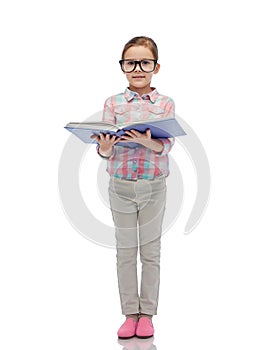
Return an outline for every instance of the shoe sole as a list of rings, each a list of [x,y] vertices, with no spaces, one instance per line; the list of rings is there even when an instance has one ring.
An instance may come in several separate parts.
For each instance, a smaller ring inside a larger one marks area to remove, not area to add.
[[[124,339],[122,340],[126,339],[130,339],[135,337],[135,335],[131,335],[133,336],[126,337],[122,337],[118,336],[118,339]]]
[[[142,339],[146,339],[150,338],[154,336],[154,334],[147,336],[140,336],[136,335],[137,338]]]

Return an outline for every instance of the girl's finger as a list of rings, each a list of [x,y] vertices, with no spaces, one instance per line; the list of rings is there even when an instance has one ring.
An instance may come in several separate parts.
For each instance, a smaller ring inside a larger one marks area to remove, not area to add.
[[[130,137],[134,137],[133,138],[138,136],[133,132],[131,131],[126,130],[128,131],[125,131],[125,134],[127,134],[122,136],[126,136],[126,135]]]
[[[133,130],[129,130],[128,132],[128,129],[125,133],[129,134],[128,135],[137,137],[141,135],[138,131],[131,129]]]
[[[113,144],[115,144],[121,140],[120,138],[116,138],[113,142]]]
[[[131,140],[132,138],[132,137],[125,135],[123,135],[122,134],[121,139],[127,140]]]
[[[150,129],[147,129],[146,132],[146,136],[149,138],[151,138],[151,133]]]
[[[138,137],[141,136],[141,133],[135,130],[131,130],[131,131],[134,135]]]

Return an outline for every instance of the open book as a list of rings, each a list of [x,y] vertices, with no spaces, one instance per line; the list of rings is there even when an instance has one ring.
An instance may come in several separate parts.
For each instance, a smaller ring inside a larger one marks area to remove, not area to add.
[[[77,123],[71,122],[66,125],[65,128],[75,135],[85,143],[96,143],[96,141],[90,137],[94,135],[98,135],[101,133],[105,134],[109,133],[116,136],[120,137],[125,134],[125,130],[131,130],[133,129],[142,133],[143,133],[148,129],[150,129],[152,138],[169,138],[173,137],[187,135],[183,129],[175,118],[167,118],[165,119],[157,119],[141,121],[134,122],[126,124],[119,128],[118,126],[111,123],[103,122],[102,121]],[[124,146],[129,147],[135,147],[137,144],[133,142],[128,143],[119,141],[116,145]]]

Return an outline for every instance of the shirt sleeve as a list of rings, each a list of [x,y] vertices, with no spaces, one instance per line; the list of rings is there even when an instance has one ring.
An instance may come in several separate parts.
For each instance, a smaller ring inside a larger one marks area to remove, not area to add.
[[[169,97],[167,101],[167,103],[165,107],[164,119],[165,118],[175,118],[175,104],[172,98]]]
[[[113,112],[112,103],[112,97],[110,97],[105,101],[104,106],[102,118],[102,121],[107,122],[109,122],[115,124],[115,117]],[[100,146],[101,145],[97,144],[96,149],[97,152],[100,157],[106,160],[109,160],[113,158],[115,154],[115,147],[112,148],[112,154],[108,157],[106,157],[100,154],[99,150]]]
[[[110,97],[105,101],[104,106],[102,119],[104,122],[108,122],[111,123],[116,124],[115,113],[114,115],[113,106],[113,97]]]
[[[163,138],[159,139],[163,144],[164,147],[162,152],[158,153],[155,153],[159,156],[167,155],[169,153],[173,146],[175,142],[175,139],[173,138]],[[169,97],[166,105],[165,108],[164,118],[175,118],[175,105],[173,99]]]
[[[156,151],[156,155],[161,156],[167,155],[169,153],[173,146],[175,142],[175,139],[173,138],[160,138],[162,139],[157,139],[162,142],[163,146],[163,148],[162,152],[158,153]]]

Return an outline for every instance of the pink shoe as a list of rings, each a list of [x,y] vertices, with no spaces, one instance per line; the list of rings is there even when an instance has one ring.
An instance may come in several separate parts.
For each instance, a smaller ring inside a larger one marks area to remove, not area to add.
[[[147,317],[141,317],[139,320],[136,330],[136,335],[138,338],[142,338],[145,339],[153,336],[154,334],[154,328],[151,319],[150,319]]]
[[[117,333],[119,338],[122,339],[126,339],[134,337],[136,333],[137,323],[133,318],[127,318],[126,320],[119,329]]]

